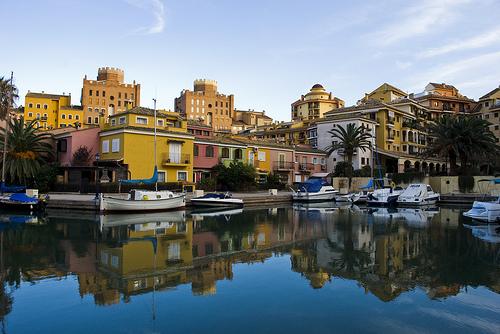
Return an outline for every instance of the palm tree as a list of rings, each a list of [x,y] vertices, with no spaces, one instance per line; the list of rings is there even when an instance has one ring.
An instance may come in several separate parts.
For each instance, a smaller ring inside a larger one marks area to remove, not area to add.
[[[361,149],[364,153],[366,150],[371,148],[371,135],[368,133],[366,128],[362,126],[357,126],[353,123],[349,123],[345,128],[339,125],[327,132],[331,134],[332,140],[332,144],[326,148],[326,150],[329,156],[334,152],[340,149],[342,149],[344,155],[347,159],[347,169],[346,174],[349,179],[349,188],[351,184],[352,172],[352,164],[353,156],[357,149]]]
[[[429,131],[429,136],[434,139],[424,154],[425,156],[436,155],[447,158],[450,164],[451,173],[455,174],[457,170],[457,160],[460,160],[462,172],[466,170],[468,163],[470,159],[478,160],[493,157],[499,152],[495,136],[489,129],[490,123],[480,118],[462,115],[453,117],[446,115],[430,126]]]
[[[18,98],[18,92],[17,88],[13,83],[13,75],[11,72],[11,79],[5,79],[4,77],[0,77],[0,120],[5,120],[5,131],[6,133],[10,123],[10,112],[14,107],[14,103]],[[6,153],[4,149],[2,152],[2,166],[6,164],[5,163],[6,159]],[[1,178],[2,185],[5,181],[5,169],[2,167],[2,172]],[[3,147],[8,147],[7,142],[9,136],[4,136]]]
[[[49,161],[53,155],[53,149],[51,145],[48,141],[52,136],[46,133],[38,132],[36,128],[36,121],[31,121],[25,124],[22,117],[21,119],[12,119],[8,132],[6,129],[0,129],[0,141],[5,140],[6,132],[8,139],[8,145],[6,149],[6,159],[5,166],[5,171],[10,181],[17,181],[26,184],[26,182],[33,179],[41,166]]]

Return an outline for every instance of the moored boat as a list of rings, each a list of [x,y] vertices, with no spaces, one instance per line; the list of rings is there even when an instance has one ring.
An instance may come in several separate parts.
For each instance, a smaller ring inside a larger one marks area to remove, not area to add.
[[[463,217],[464,216],[477,220],[485,222],[495,222],[500,221],[500,197],[496,200],[498,201],[492,202],[474,201],[471,209],[463,213]]]
[[[6,209],[16,211],[31,211],[29,212],[38,211],[42,211],[45,209],[48,198],[47,196],[39,196],[35,194],[19,193],[15,193],[11,194],[5,194],[0,197],[0,207]]]
[[[154,211],[171,210],[185,207],[185,194],[179,193],[174,193],[170,191],[158,191],[136,190],[132,190],[124,200],[124,198],[110,197],[102,195],[99,196],[99,208],[101,212],[119,212],[142,211]]]
[[[209,193],[199,197],[192,198],[190,201],[192,206],[201,207],[243,207],[243,200],[241,199],[231,197],[233,195],[227,192],[222,194],[214,193]]]
[[[376,189],[371,193],[367,195],[368,199],[367,200],[368,205],[379,206],[390,206],[396,204],[399,197],[404,191],[401,187],[385,187],[384,188]]]
[[[310,179],[300,184],[297,191],[293,190],[292,196],[294,201],[303,201],[307,202],[320,201],[333,201],[338,192],[338,191],[325,180],[320,178],[310,178]]]
[[[440,193],[435,193],[430,185],[418,183],[419,184],[410,184],[397,199],[397,203],[401,205],[419,206],[435,204],[439,201],[440,197]]]

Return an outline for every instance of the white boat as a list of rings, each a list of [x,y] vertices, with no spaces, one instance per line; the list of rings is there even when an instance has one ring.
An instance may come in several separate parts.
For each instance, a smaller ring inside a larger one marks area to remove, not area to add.
[[[359,201],[362,196],[362,194],[360,193],[350,193],[348,194],[340,195],[336,195],[335,197],[335,201],[341,203],[355,203]]]
[[[397,203],[403,205],[419,206],[435,204],[439,201],[440,195],[439,193],[435,193],[430,185],[424,184],[410,184],[397,199]]]
[[[488,222],[493,222],[500,221],[500,196],[497,201],[493,202],[474,201],[473,205],[471,209],[463,213],[464,216],[481,221]]]
[[[221,194],[213,193],[208,193],[203,196],[194,198],[191,199],[191,205],[198,207],[243,207],[243,199],[233,198],[230,193]]]
[[[396,204],[399,197],[404,191],[402,188],[398,187],[393,188],[391,187],[386,187],[382,188],[376,189],[373,192],[367,195],[368,199],[367,201],[368,205],[381,206],[390,206]]]
[[[168,191],[131,190],[126,199],[113,197],[108,197],[101,194],[99,197],[99,206],[101,212],[118,212],[141,211],[161,211],[170,210],[185,207],[185,194],[175,193]]]
[[[339,192],[325,180],[320,178],[310,178],[310,179],[300,184],[297,191],[292,189],[293,194],[292,195],[294,201],[303,201],[307,202],[322,201],[333,201],[338,193]]]

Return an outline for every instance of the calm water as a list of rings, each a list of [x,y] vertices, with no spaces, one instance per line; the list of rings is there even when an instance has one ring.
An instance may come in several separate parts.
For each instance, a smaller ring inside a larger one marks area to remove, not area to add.
[[[236,210],[219,213],[174,212],[151,215],[104,216],[55,213],[36,221],[4,215],[1,236],[2,288],[0,294],[0,316],[5,333],[187,333],[216,332],[246,333],[417,332],[481,332],[500,333],[500,242],[495,233],[479,228],[469,229],[470,221],[462,217],[460,209],[405,210],[389,211],[384,209],[300,207],[286,207]]]

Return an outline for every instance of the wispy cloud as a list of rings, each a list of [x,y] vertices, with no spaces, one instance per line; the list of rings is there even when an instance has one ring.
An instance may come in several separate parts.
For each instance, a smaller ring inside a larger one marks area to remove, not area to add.
[[[500,42],[500,27],[497,28],[488,32],[466,39],[459,40],[455,40],[449,43],[439,47],[435,48],[431,48],[421,52],[417,54],[417,58],[428,58],[446,54],[456,51],[461,51],[471,49],[475,49],[484,47]]]
[[[461,5],[470,2],[470,0],[444,0],[440,1],[430,0],[426,0],[421,2],[415,2],[416,4],[400,11],[394,16],[398,19],[379,30],[369,36],[375,40],[377,44],[385,45],[389,45],[400,41],[429,33],[440,27],[446,26],[456,21],[459,16],[459,10]]]
[[[149,12],[153,15],[153,19],[150,25],[138,28],[133,33],[140,34],[144,34],[144,35],[160,33],[164,30],[165,24],[165,8],[163,2],[160,0],[124,0],[129,4],[133,6]]]

